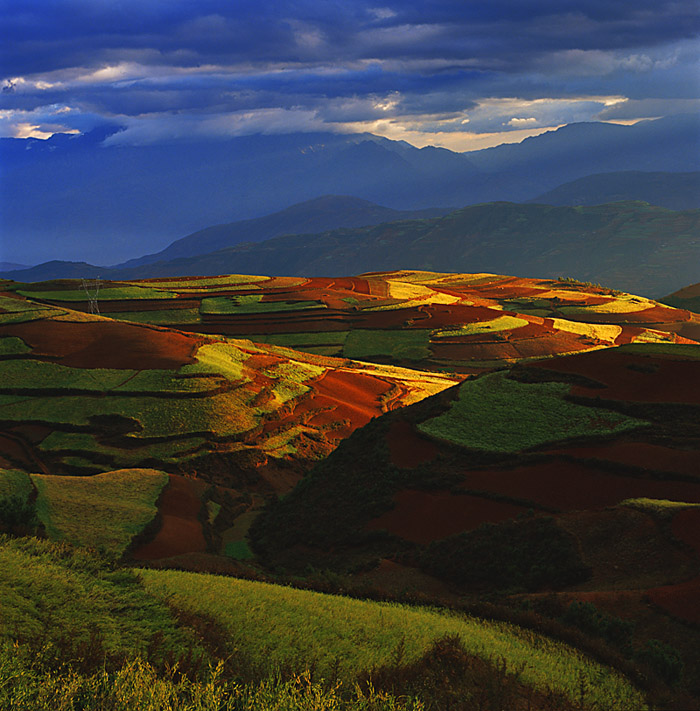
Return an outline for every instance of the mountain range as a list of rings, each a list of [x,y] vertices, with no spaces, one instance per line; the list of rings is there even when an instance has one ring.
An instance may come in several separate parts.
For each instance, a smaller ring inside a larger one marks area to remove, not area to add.
[[[603,123],[573,124],[517,143],[462,154],[430,146],[420,149],[401,141],[393,141],[368,134],[297,134],[236,137],[222,142],[192,140],[137,146],[120,144],[118,129],[103,129],[79,136],[55,135],[49,139],[0,139],[3,260],[21,263],[43,260],[83,259],[98,264],[117,263],[143,253],[145,243],[150,253],[167,247],[175,235],[188,235],[205,227],[259,217],[325,194],[348,195],[402,210],[460,206],[490,201],[522,201],[534,199],[557,186],[589,175],[621,171],[684,172],[696,170],[700,123],[695,115],[683,115],[625,126]]]
[[[640,202],[622,202],[590,207],[567,207],[499,202],[470,206],[440,217],[400,220],[363,227],[334,229],[316,233],[275,237],[259,243],[248,242],[212,252],[147,263],[136,261],[105,269],[84,263],[50,262],[31,269],[5,272],[3,276],[24,282],[61,278],[99,277],[114,280],[210,274],[277,274],[289,276],[321,276],[336,272],[351,273],[401,269],[417,269],[435,271],[507,272],[517,276],[572,277],[658,298],[697,281],[700,258],[700,209],[678,212]],[[238,236],[247,230],[259,236],[291,224],[317,224],[333,205],[339,215],[364,214],[384,214],[381,208],[345,198],[326,197],[270,217],[215,229],[210,245],[227,232]],[[196,248],[197,234],[176,242],[164,254]]]

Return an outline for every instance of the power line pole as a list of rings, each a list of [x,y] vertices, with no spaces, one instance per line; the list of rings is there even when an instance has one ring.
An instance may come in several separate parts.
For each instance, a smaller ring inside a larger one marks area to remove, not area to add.
[[[82,281],[82,288],[86,293],[88,300],[88,313],[93,314],[99,314],[98,301],[98,297],[100,285],[100,280],[98,276],[94,281],[89,281],[83,278]]]

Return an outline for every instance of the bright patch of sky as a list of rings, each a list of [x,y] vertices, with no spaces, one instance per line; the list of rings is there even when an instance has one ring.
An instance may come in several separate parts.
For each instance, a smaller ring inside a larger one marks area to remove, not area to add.
[[[270,4],[241,0],[167,0],[4,0],[0,44],[0,85],[0,136],[47,138],[55,132],[77,133],[105,124],[124,128],[108,142],[136,143],[257,133],[366,131],[423,146],[433,144],[463,151],[516,141],[572,122],[605,120],[625,123],[700,109],[697,36],[700,19],[694,0],[642,0],[602,3],[597,0],[493,0],[487,4],[455,0],[328,3],[324,0],[283,0]]]

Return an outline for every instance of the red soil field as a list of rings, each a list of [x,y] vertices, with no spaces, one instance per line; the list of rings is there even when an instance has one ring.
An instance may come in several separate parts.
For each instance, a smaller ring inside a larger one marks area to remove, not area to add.
[[[689,581],[682,583],[654,588],[647,592],[648,599],[675,617],[695,623],[700,623],[700,578],[697,577]]]
[[[404,490],[395,495],[396,507],[368,523],[366,528],[370,530],[386,530],[407,540],[423,544],[465,531],[473,530],[485,522],[497,522],[516,517],[519,513],[526,511],[524,507],[512,504],[469,495],[453,494],[447,491],[432,492],[413,490]]]
[[[369,374],[343,369],[327,371],[317,379],[308,383],[312,389],[310,393],[295,404],[293,411],[277,420],[268,420],[262,429],[265,434],[283,430],[288,426],[303,423],[313,427],[322,428],[326,439],[333,442],[346,438],[356,429],[366,424],[372,418],[381,414],[398,402],[403,393],[395,384]],[[387,406],[382,404],[393,389],[397,394]]]
[[[439,304],[431,304],[417,307],[424,315],[423,320],[412,325],[411,328],[426,328],[430,329],[445,328],[461,324],[489,321],[502,315],[507,312],[494,311],[494,309],[480,306],[471,306],[460,304],[447,305]]]
[[[84,368],[144,369],[175,368],[195,362],[194,354],[203,340],[174,331],[162,330],[127,323],[103,321],[74,323],[52,320],[49,326],[44,320],[0,326],[0,335],[12,335],[20,338],[33,348],[32,357],[39,359],[43,356],[53,359],[58,357],[63,365]]]
[[[613,473],[595,465],[569,461],[557,457],[550,460],[508,469],[485,469],[466,472],[462,486],[466,489],[486,491],[531,501],[537,504],[559,510],[599,509],[616,504],[625,499],[643,497],[700,503],[700,483],[637,478]]]
[[[200,304],[199,300],[190,300],[189,296],[185,299],[164,299],[146,300],[142,299],[122,300],[100,300],[99,305],[100,313],[105,314],[119,312],[139,312],[188,309],[198,309]],[[86,311],[88,305],[81,302],[80,304],[72,305],[72,309]],[[57,305],[66,302],[53,302]]]
[[[153,540],[139,547],[131,554],[135,560],[150,560],[164,558],[189,553],[202,552],[206,551],[206,542],[203,535],[201,523],[197,519],[201,506],[201,501],[199,497],[206,485],[205,482],[193,480],[179,475],[169,474],[169,481],[160,498],[160,514],[162,518],[162,526]]]
[[[306,411],[317,408],[331,408],[311,417],[307,423],[318,427],[348,420],[342,428],[330,430],[325,433],[328,439],[341,439],[346,437],[357,428],[363,426],[372,418],[382,413],[381,397],[385,395],[394,387],[393,383],[389,383],[379,378],[363,373],[358,373],[347,370],[329,370],[313,383],[313,392],[311,396],[300,403],[293,413],[294,417],[298,416],[299,407]]]
[[[645,324],[654,329],[657,324],[662,324],[670,322],[687,321],[691,319],[691,314],[686,310],[655,306],[647,309],[633,312],[619,313],[612,312],[608,313],[601,313],[589,312],[566,316],[567,319],[595,323],[640,324]]]
[[[394,465],[401,468],[413,468],[419,464],[431,461],[436,457],[439,451],[434,442],[422,436],[405,420],[396,420],[391,424],[386,440],[389,448],[391,460]]]
[[[575,356],[532,363],[529,367],[583,375],[606,385],[606,389],[588,388],[573,385],[571,394],[577,396],[638,402],[654,402],[700,404],[700,360],[678,360],[661,356],[651,358],[609,349],[594,351]]]
[[[595,459],[629,465],[645,470],[700,476],[700,452],[696,451],[672,449],[668,447],[641,442],[626,441],[595,445],[575,447],[564,450],[553,450],[554,454],[565,454],[582,459]]]

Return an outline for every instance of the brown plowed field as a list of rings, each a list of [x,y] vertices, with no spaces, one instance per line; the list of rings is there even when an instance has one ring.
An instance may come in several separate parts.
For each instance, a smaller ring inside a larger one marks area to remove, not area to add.
[[[379,378],[363,373],[358,373],[347,370],[329,370],[313,383],[313,395],[299,404],[301,407],[310,409],[323,408],[324,411],[310,418],[309,424],[319,427],[347,420],[349,424],[325,433],[328,438],[339,439],[347,437],[355,429],[364,425],[372,418],[382,413],[381,398],[395,386]],[[295,408],[294,417],[298,414]]]
[[[582,459],[594,459],[634,466],[644,470],[690,475],[696,475],[700,480],[700,452],[696,451],[672,449],[668,447],[635,441],[575,447],[553,451],[554,454],[565,454]]]
[[[462,486],[466,489],[486,491],[530,501],[549,508],[564,510],[597,509],[616,504],[625,499],[643,497],[700,503],[700,483],[637,478],[613,473],[594,464],[586,464],[555,458],[541,463],[520,466],[510,469],[485,469],[466,472]]]
[[[656,306],[647,309],[631,312],[615,312],[601,313],[589,312],[573,315],[566,315],[567,319],[595,323],[640,324],[646,325],[652,328],[657,328],[656,324],[663,324],[671,322],[687,321],[691,319],[691,314],[687,310]]]
[[[389,448],[391,460],[394,465],[401,468],[412,468],[420,464],[432,461],[437,455],[439,451],[435,443],[419,434],[406,420],[396,420],[391,423],[387,437],[387,443]]]
[[[200,495],[205,487],[206,483],[170,473],[169,482],[160,499],[160,514],[162,518],[162,526],[153,540],[139,547],[132,553],[132,557],[138,560],[152,560],[190,553],[205,552],[206,543],[198,517],[201,506]]]
[[[679,584],[665,586],[653,589],[648,592],[648,596],[653,602],[669,612],[676,617],[700,624],[700,576],[696,576],[691,580]],[[700,557],[700,508],[688,508],[677,512],[672,521],[671,528],[674,536],[694,550],[697,562]]]
[[[468,495],[453,494],[447,491],[432,492],[413,490],[404,490],[395,495],[395,508],[370,521],[365,528],[372,530],[386,530],[409,541],[425,544],[465,531],[473,530],[483,523],[497,522],[516,517],[520,513],[525,511],[524,507],[504,502]]]
[[[194,355],[202,340],[176,331],[155,329],[127,323],[103,321],[74,323],[53,320],[48,325],[46,321],[36,321],[0,326],[0,335],[12,335],[20,338],[33,348],[32,358],[45,356],[53,359],[58,357],[63,365],[82,368],[147,369],[176,368],[195,362]]]
[[[582,375],[605,385],[605,390],[572,386],[571,395],[638,402],[662,402],[700,405],[700,360],[677,360],[660,356],[653,359],[629,353],[622,353],[612,350],[598,350],[574,356],[532,363],[528,367]]]

